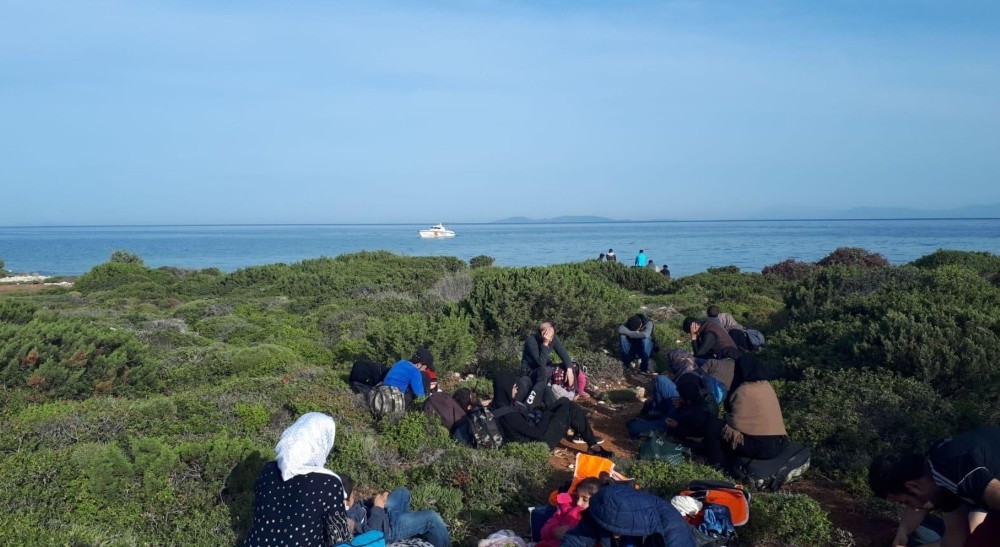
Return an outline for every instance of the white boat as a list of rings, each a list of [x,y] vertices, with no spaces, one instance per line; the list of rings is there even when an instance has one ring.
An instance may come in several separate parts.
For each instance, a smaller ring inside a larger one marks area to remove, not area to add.
[[[419,234],[421,238],[444,238],[455,237],[455,232],[446,228],[440,223],[432,226],[431,228],[423,230],[419,230]]]

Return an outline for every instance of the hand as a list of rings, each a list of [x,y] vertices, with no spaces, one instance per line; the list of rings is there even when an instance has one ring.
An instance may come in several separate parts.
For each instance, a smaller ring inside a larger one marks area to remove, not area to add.
[[[386,491],[376,495],[373,499],[373,506],[385,509],[384,508],[389,494],[390,493]]]
[[[348,530],[352,533],[354,532],[356,525],[353,519],[349,518],[347,520]]]
[[[677,427],[678,423],[675,419],[671,418],[666,418],[666,423],[667,427],[672,429]]]
[[[696,333],[692,333],[690,338],[692,341],[696,341],[697,339],[698,338]]]
[[[547,327],[542,328],[540,332],[543,341],[546,345],[551,344],[554,339],[555,333],[554,328],[550,326],[545,326]]]
[[[904,530],[898,530],[896,535],[892,543],[892,547],[906,547],[909,542],[908,536]]]

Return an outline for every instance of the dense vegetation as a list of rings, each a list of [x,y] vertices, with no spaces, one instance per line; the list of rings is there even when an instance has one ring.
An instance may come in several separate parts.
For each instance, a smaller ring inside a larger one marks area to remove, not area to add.
[[[139,257],[124,250],[78,279],[73,288],[0,295],[0,453],[0,544],[234,544],[246,533],[252,511],[253,481],[283,429],[304,411],[323,411],[338,418],[338,437],[329,467],[351,472],[363,491],[409,484],[417,507],[435,507],[446,519],[455,539],[468,545],[507,515],[520,515],[562,476],[548,465],[545,445],[512,445],[494,454],[452,444],[444,429],[416,411],[397,421],[375,424],[345,383],[351,361],[360,354],[391,363],[424,344],[433,349],[440,374],[489,371],[518,365],[521,338],[542,318],[555,321],[570,351],[599,379],[617,373],[614,328],[640,306],[657,321],[656,332],[664,347],[674,345],[683,315],[699,315],[712,302],[769,335],[763,358],[781,366],[783,379],[777,382],[791,436],[814,447],[814,470],[865,497],[864,468],[872,453],[885,448],[922,449],[935,437],[1000,419],[1000,368],[993,357],[1000,354],[1000,256],[941,250],[904,266],[891,266],[878,255],[858,249],[840,249],[815,265],[788,260],[755,274],[728,267],[669,281],[655,271],[596,261],[537,268],[498,268],[484,255],[469,265],[455,258],[404,257],[378,251],[225,272],[147,268]],[[769,494],[754,497],[752,524],[743,531],[745,543],[820,545],[842,538],[818,503],[803,495]],[[656,493],[671,495],[692,479],[718,476],[706,467],[627,461],[620,468]]]

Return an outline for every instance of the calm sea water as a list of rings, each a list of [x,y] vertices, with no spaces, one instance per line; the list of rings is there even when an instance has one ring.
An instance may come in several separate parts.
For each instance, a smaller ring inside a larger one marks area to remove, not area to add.
[[[696,273],[711,267],[735,265],[748,272],[791,257],[805,261],[816,261],[840,246],[860,247],[884,254],[892,263],[905,263],[940,248],[1000,253],[1000,219],[940,220],[742,221],[555,224],[447,224],[458,236],[447,240],[424,240],[416,233],[423,225],[169,226],[107,227],[0,227],[0,257],[12,272],[51,275],[79,275],[107,260],[114,249],[125,249],[141,255],[148,266],[213,267],[231,271],[253,265],[296,262],[305,259],[368,250],[386,250],[409,256],[448,255],[467,260],[478,255],[493,256],[501,266],[547,265],[591,259],[613,247],[621,261],[631,262],[640,247],[658,266],[666,263],[675,277]]]

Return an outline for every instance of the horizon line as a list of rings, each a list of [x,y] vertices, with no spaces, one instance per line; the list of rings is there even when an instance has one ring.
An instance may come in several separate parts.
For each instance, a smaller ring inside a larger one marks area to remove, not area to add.
[[[675,220],[667,219],[645,220],[618,220],[614,219],[575,221],[565,221],[538,219],[528,219],[524,221],[510,221],[502,220],[482,222],[461,222],[447,223],[454,225],[488,225],[499,224],[503,225],[520,224],[528,225],[535,224],[559,224],[662,223],[706,223],[729,222],[835,222],[858,221],[900,221],[923,220],[935,221],[956,220],[1000,220],[1000,217],[901,217],[885,218],[874,217],[870,218],[784,218],[762,219],[703,219]],[[367,222],[365,223],[216,223],[164,224],[160,223],[148,224],[59,224],[27,225],[0,225],[0,229],[13,228],[117,228],[140,227],[266,227],[303,226],[404,226],[423,225],[413,222]]]

